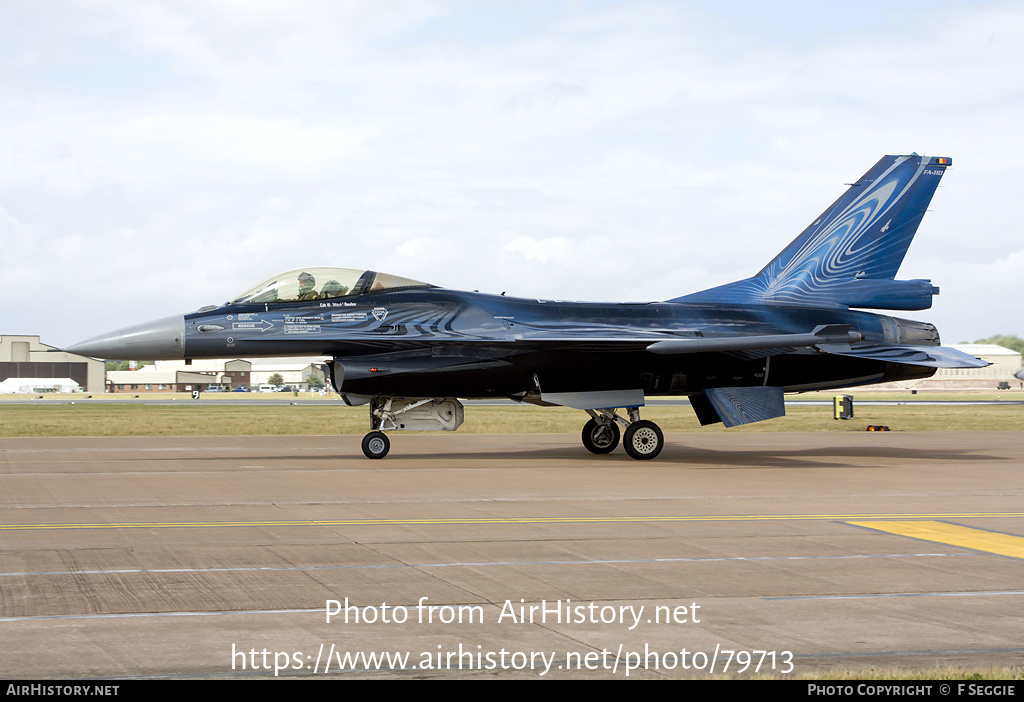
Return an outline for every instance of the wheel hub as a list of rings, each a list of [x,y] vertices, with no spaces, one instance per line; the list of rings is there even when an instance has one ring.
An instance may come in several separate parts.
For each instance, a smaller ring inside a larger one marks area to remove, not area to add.
[[[641,453],[649,453],[657,447],[658,443],[657,436],[653,429],[644,427],[637,430],[633,435],[633,445],[636,450]]]

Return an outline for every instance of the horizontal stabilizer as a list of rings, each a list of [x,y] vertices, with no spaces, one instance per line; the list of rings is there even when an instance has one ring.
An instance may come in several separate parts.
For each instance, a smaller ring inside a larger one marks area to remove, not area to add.
[[[782,387],[731,387],[706,389],[703,394],[726,427],[731,427],[784,416],[785,410]],[[703,424],[710,423],[698,415]],[[695,410],[698,404],[694,404]]]
[[[826,353],[919,366],[938,368],[981,368],[992,364],[950,347],[870,344],[853,347],[844,347],[825,344],[817,347]]]

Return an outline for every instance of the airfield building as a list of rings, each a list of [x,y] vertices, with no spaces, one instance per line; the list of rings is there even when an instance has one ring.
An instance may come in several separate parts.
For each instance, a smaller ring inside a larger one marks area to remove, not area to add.
[[[0,339],[0,381],[3,385],[3,392],[30,392],[65,391],[76,388],[88,392],[102,392],[104,388],[104,365],[101,361],[61,351],[40,342],[39,336],[19,335],[2,335]]]
[[[317,358],[279,358],[275,359],[201,359],[187,363],[183,360],[159,361],[134,371],[108,371],[107,376],[108,392],[130,392],[134,393],[167,392],[209,391],[212,386],[219,390],[254,389],[267,382],[275,373],[283,377],[283,384],[293,388],[304,389],[309,386],[308,378],[312,376],[324,382],[324,374],[320,366],[325,360]]]
[[[227,390],[249,387],[251,362],[240,359],[204,359],[187,364],[183,361],[159,361],[152,365],[145,366],[133,371],[107,371],[107,384],[108,392],[129,392],[136,393],[159,392],[188,392],[193,390],[206,391],[212,386]]]
[[[953,348],[991,363],[988,367],[980,368],[941,368],[929,379],[922,381],[915,387],[996,389],[1000,383],[1008,383],[1011,388],[1020,388],[1022,382],[1014,376],[1022,367],[1022,353],[994,344],[956,344]]]

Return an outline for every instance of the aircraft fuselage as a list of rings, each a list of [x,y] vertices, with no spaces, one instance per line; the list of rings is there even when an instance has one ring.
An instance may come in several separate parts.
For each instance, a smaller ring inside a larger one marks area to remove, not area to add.
[[[658,355],[646,350],[650,344],[666,340],[802,333],[823,322],[846,325],[866,341],[899,343],[901,326],[923,330],[939,343],[933,326],[870,313],[838,309],[674,303],[596,303],[527,299],[429,288],[363,295],[356,299],[232,305],[185,315],[180,358],[322,355],[337,359],[345,374],[336,379],[342,392],[366,395],[505,397],[531,391],[537,384],[546,391],[583,391],[591,389],[640,388],[651,395],[685,395],[711,387],[772,385],[791,390],[837,387],[930,376],[934,369],[875,360],[838,357],[804,348],[768,355],[741,352]]]

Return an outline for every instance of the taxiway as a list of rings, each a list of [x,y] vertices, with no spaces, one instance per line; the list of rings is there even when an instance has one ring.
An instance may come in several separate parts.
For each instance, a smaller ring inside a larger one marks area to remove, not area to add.
[[[963,433],[670,434],[664,453],[654,462],[635,462],[621,453],[592,457],[569,435],[398,434],[395,454],[380,462],[363,458],[357,437],[260,437],[0,439],[0,661],[8,679],[299,676],[378,677],[694,677],[745,672],[806,673],[837,665],[853,668],[1019,665],[1024,651],[1024,436],[1013,432]],[[326,608],[346,600],[350,608],[327,621]]]

